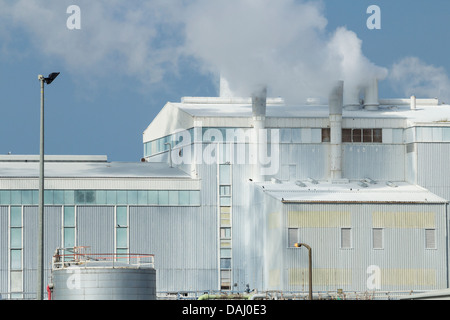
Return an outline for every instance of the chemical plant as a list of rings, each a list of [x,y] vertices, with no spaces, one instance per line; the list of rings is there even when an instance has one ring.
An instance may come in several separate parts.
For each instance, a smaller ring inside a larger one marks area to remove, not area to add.
[[[380,99],[376,79],[368,87],[355,90],[338,81],[324,104],[312,98],[303,105],[286,105],[283,99],[267,97],[267,89],[261,88],[251,97],[235,97],[222,94],[218,97],[183,97],[180,102],[168,102],[144,131],[142,161],[134,163],[109,162],[105,156],[45,156],[44,256],[45,291],[50,299],[201,299],[237,295],[243,298],[268,299],[272,298],[315,299],[392,299],[449,288],[448,203],[450,199],[450,107],[435,99]],[[38,189],[39,160],[37,156],[3,155],[0,159],[0,291],[2,299],[32,299],[36,297]],[[147,264],[131,260],[142,257],[152,258]],[[89,252],[79,252],[80,247],[89,247]]]

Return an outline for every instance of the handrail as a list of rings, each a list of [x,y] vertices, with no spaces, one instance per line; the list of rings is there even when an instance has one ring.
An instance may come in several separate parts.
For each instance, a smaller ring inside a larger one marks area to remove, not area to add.
[[[128,265],[133,266],[149,266],[154,268],[154,254],[126,253],[88,253],[84,252],[88,247],[76,247],[72,248],[57,248],[52,260],[52,269],[59,269],[69,266],[86,264],[87,262],[96,261],[111,261],[114,268],[114,262],[117,262],[122,259],[126,259]],[[62,251],[68,251],[71,253],[59,253]],[[136,262],[132,264],[131,260],[136,260]],[[149,258],[149,262],[145,260]]]

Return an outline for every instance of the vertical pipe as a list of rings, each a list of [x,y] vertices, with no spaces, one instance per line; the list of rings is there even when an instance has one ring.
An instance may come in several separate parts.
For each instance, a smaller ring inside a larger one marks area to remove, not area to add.
[[[312,289],[312,252],[311,247],[305,244],[303,244],[308,250],[308,257],[309,275],[309,300],[313,300]]]
[[[365,97],[364,101],[365,109],[370,111],[374,111],[378,110],[379,106],[378,91],[378,79],[374,78],[371,82],[366,88],[365,93]]]
[[[38,224],[38,253],[37,276],[37,300],[43,300],[44,272],[43,268],[44,264],[43,250],[44,240],[44,234],[43,230],[44,222],[44,79],[41,75],[39,78],[41,87],[41,98],[40,121],[40,160],[39,183],[39,201]]]
[[[261,163],[262,159],[260,154],[263,150],[262,146],[261,137],[265,132],[266,103],[267,90],[264,86],[260,91],[256,92],[252,95],[252,117],[253,123],[254,143],[255,147],[254,151],[255,155],[255,163],[254,167],[253,180],[256,182],[263,182]]]
[[[410,98],[410,109],[412,110],[416,110],[416,98],[413,94]]]
[[[343,81],[338,81],[329,96],[329,109],[330,131],[330,180],[338,180],[342,178],[342,117],[343,95]]]

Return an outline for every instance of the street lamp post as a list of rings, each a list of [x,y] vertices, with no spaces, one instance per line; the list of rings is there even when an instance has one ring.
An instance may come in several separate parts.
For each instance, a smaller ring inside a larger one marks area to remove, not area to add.
[[[311,247],[308,245],[304,243],[295,243],[294,247],[299,247],[299,248],[303,246],[307,248],[308,249],[309,275],[309,300],[313,300],[312,291],[312,258]]]
[[[41,75],[37,76],[40,82],[41,90],[41,98],[40,121],[40,159],[39,182],[39,192],[38,227],[38,248],[37,279],[37,300],[43,300],[44,274],[44,257],[43,253],[44,241],[44,232],[43,228],[44,224],[44,82],[48,85],[59,75],[59,72],[55,72],[50,74],[47,78]]]

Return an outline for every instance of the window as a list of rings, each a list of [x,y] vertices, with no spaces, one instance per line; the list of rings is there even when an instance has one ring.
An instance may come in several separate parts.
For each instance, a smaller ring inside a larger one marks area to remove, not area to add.
[[[63,247],[68,248],[73,248],[75,245],[75,207],[73,206],[66,206],[64,207],[63,216],[63,225],[64,229],[63,240]]]
[[[80,205],[159,205],[182,206],[200,206],[200,190],[45,190],[45,205],[65,205],[69,206]],[[0,193],[0,205],[11,205],[15,206],[28,205],[38,205],[39,201],[39,195],[38,190],[2,190]],[[226,195],[231,196],[231,186],[224,186],[222,192]]]
[[[373,142],[376,143],[381,143],[382,141],[382,129],[373,129]]]
[[[373,142],[372,131],[372,129],[363,129],[363,142],[365,143],[369,143]]]
[[[231,213],[230,207],[220,207],[220,218],[221,226],[227,226],[231,225],[231,217],[230,213]]]
[[[352,129],[352,142],[362,142],[362,130],[360,129]]]
[[[342,142],[352,142],[352,129],[342,129]]]
[[[128,248],[128,221],[127,206],[117,206],[116,209],[116,254],[126,253]]]
[[[384,248],[383,239],[383,229],[379,228],[374,228],[373,231],[373,249],[382,249]]]
[[[229,270],[222,270],[220,271],[221,281],[221,289],[224,290],[230,290],[231,288],[231,271]]]
[[[223,239],[227,239],[231,238],[231,228],[227,227],[224,227],[220,228],[220,237]]]
[[[223,269],[231,269],[231,259],[229,258],[221,258],[220,261],[220,268]]]
[[[330,128],[322,128],[322,142],[330,142]]]
[[[224,164],[226,165],[220,165],[219,168],[219,183],[222,185],[230,185],[231,183],[231,176],[230,165]]]
[[[22,265],[23,253],[22,232],[23,228],[22,206],[11,206],[9,219],[10,227],[10,286],[11,298],[21,298],[22,294],[19,293],[23,291],[23,276]],[[16,199],[20,204],[19,196],[21,199],[20,193],[14,192],[11,197]]]
[[[352,238],[351,229],[349,228],[341,228],[341,248],[343,249],[347,249],[352,248]]]
[[[349,143],[362,143],[360,142],[367,143],[382,143],[382,129],[374,129],[370,128],[364,129],[354,128],[356,129],[342,129],[342,142]]]
[[[299,242],[298,235],[298,228],[289,228],[288,231],[288,246],[290,247],[294,247],[295,243]]]
[[[436,234],[435,229],[426,229],[425,232],[425,248],[428,249],[436,249]]]

